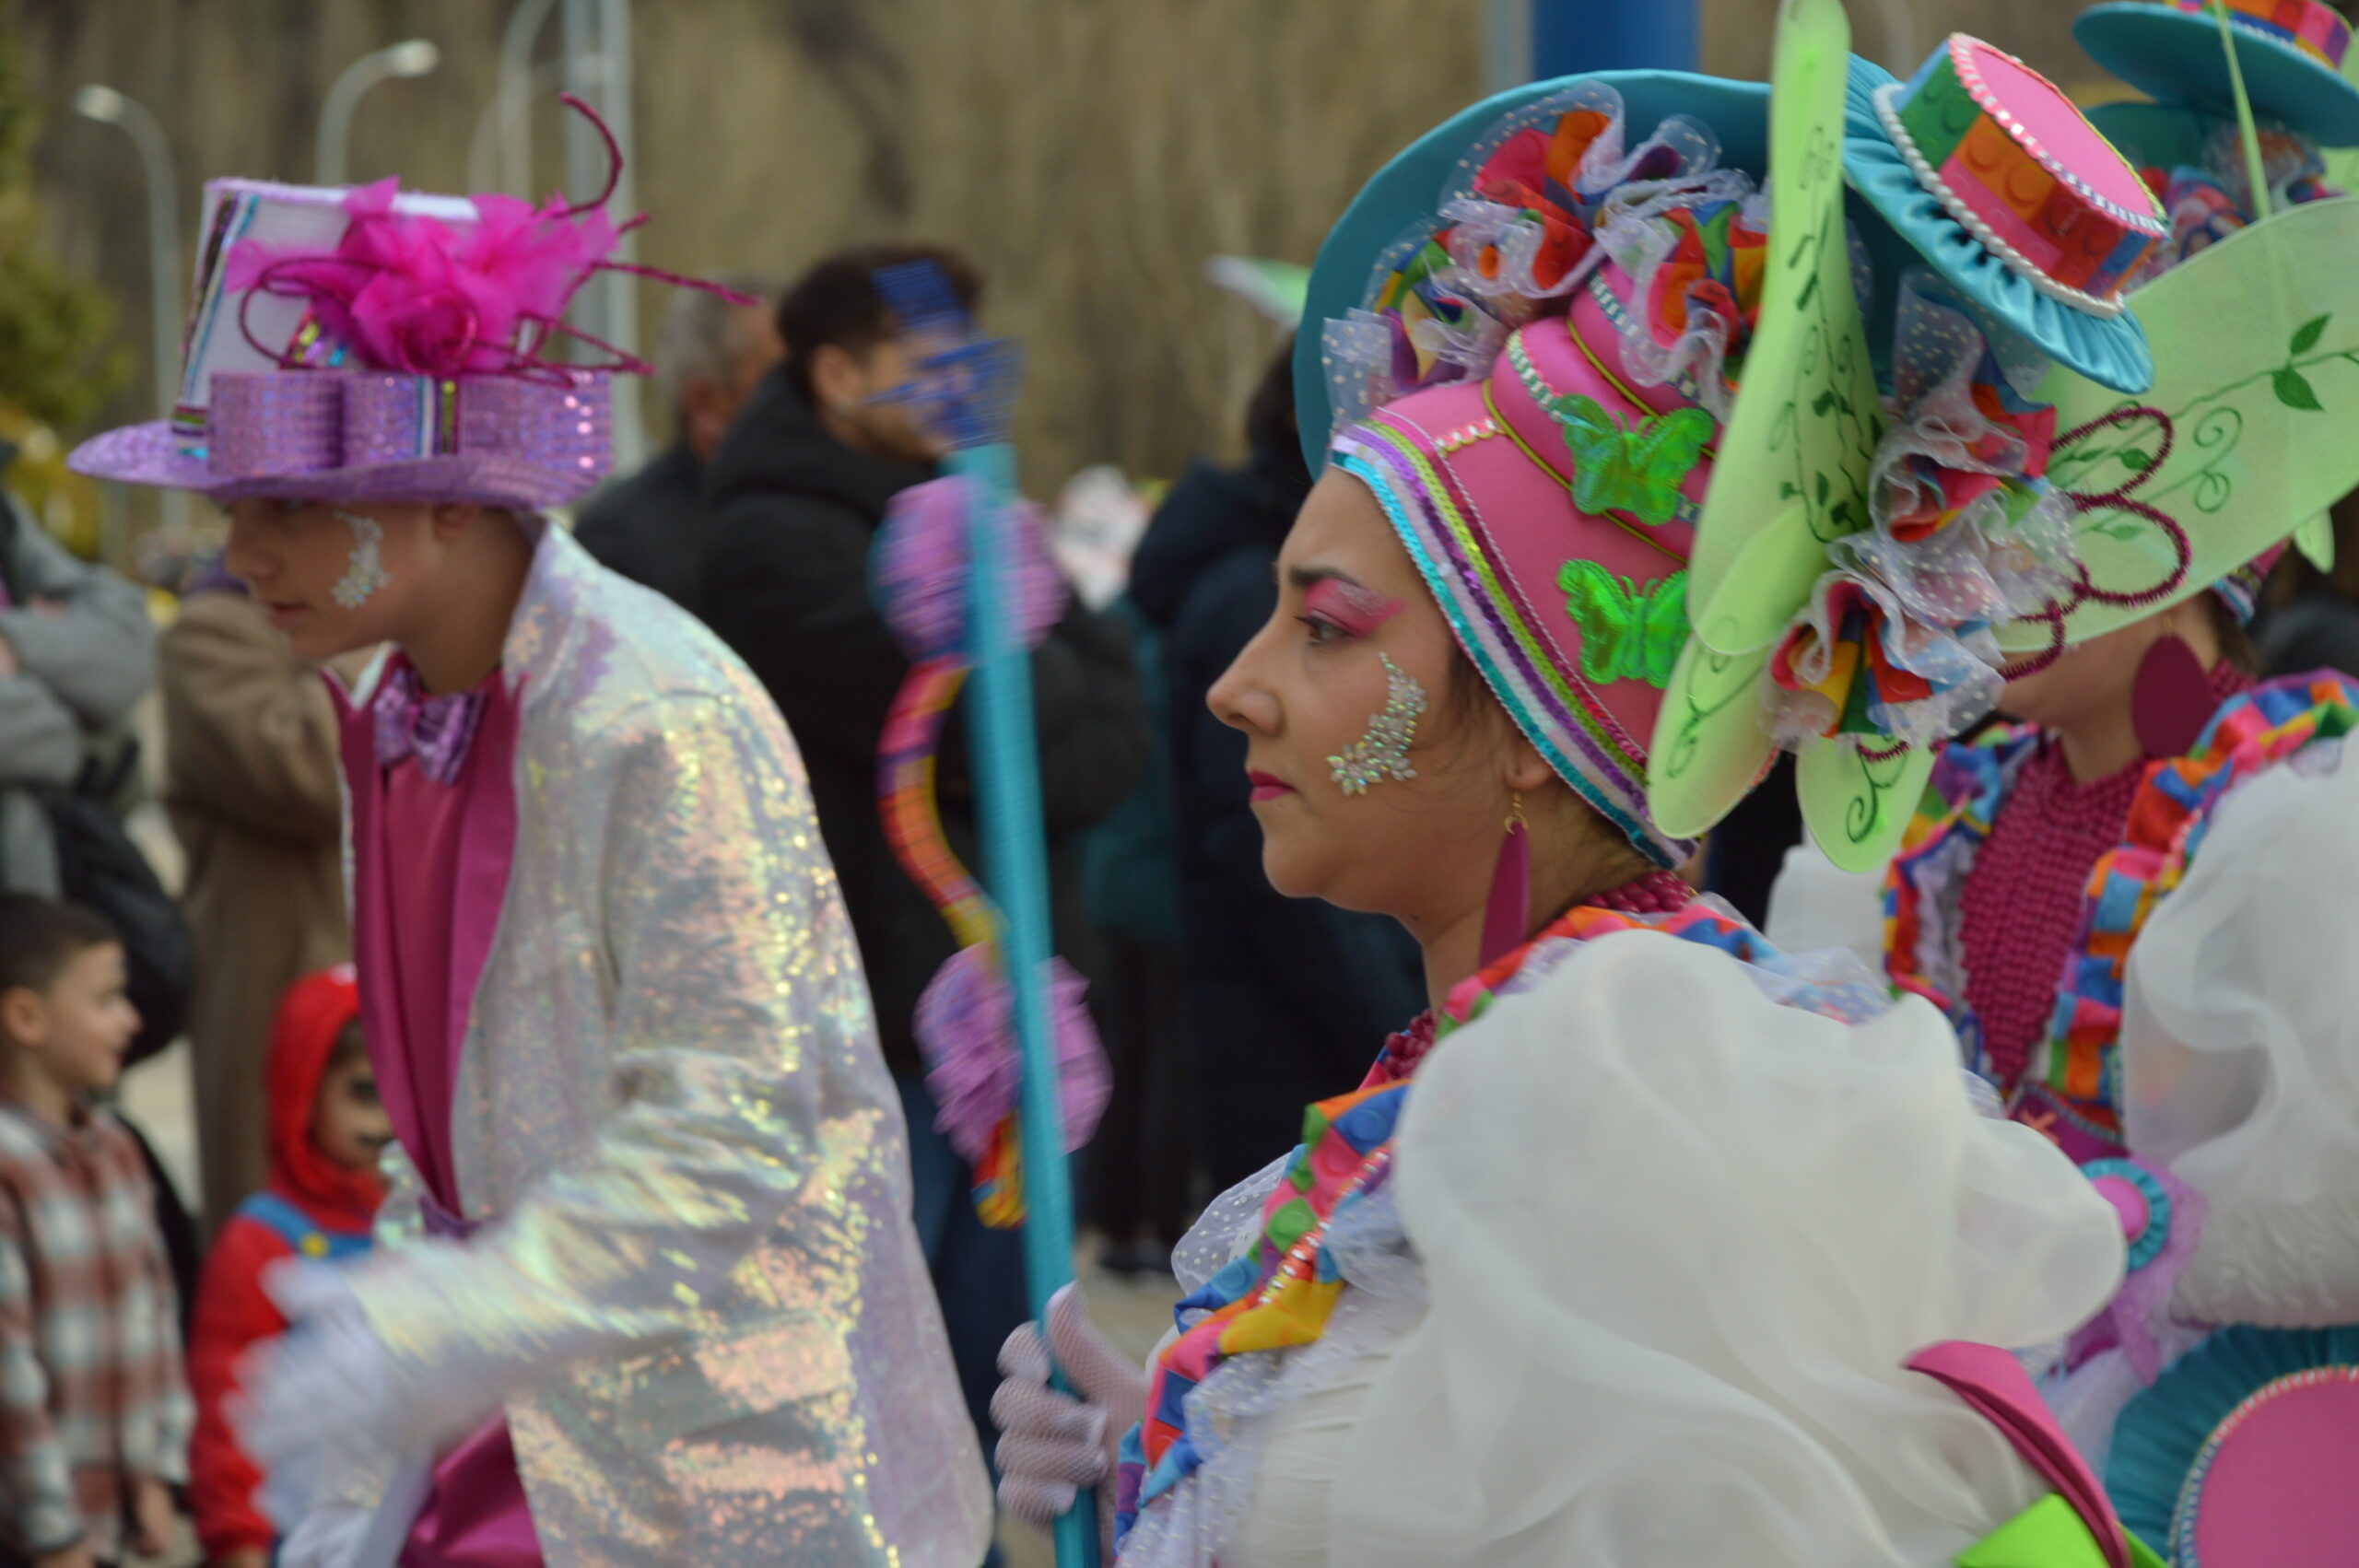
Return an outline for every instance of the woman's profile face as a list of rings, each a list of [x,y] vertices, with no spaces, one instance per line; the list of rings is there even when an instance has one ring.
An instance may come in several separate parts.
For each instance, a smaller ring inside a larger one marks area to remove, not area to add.
[[[1245,733],[1267,877],[1280,893],[1398,917],[1414,930],[1484,896],[1509,802],[1496,763],[1496,740],[1507,722],[1485,691],[1461,692],[1459,657],[1444,617],[1366,486],[1332,469],[1308,498],[1277,560],[1279,603],[1271,619],[1207,695],[1213,714]]]

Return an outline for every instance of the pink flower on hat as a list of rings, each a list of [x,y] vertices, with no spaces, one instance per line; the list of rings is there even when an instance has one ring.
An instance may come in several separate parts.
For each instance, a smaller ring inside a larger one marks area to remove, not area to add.
[[[343,203],[351,220],[333,251],[304,252],[241,242],[229,256],[229,287],[309,296],[321,328],[371,367],[434,376],[506,373],[529,360],[547,326],[557,322],[579,287],[613,251],[620,236],[601,209],[576,214],[557,197],[539,210],[514,197],[488,193],[474,199],[478,221],[462,230],[428,216],[396,212],[397,181],[389,179],[350,191]]]

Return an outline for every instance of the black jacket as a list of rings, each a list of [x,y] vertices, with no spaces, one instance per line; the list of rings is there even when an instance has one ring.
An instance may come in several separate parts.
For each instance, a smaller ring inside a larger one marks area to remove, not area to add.
[[[636,473],[602,487],[581,509],[575,526],[576,538],[600,563],[685,606],[691,601],[705,531],[705,517],[700,496],[703,465],[685,443],[676,443]]]
[[[704,495],[709,531],[694,607],[765,683],[795,736],[806,763],[824,837],[840,879],[863,955],[887,1062],[898,1072],[919,1070],[910,1024],[919,994],[956,946],[945,922],[893,858],[877,813],[876,751],[885,719],[910,665],[870,598],[869,548],[892,497],[932,473],[862,455],[827,433],[780,369],[761,383],[708,465]],[[1142,779],[1151,749],[1148,720],[1121,626],[1075,606],[1031,661],[1044,812],[1053,861],[1062,861],[1063,837],[1110,812]],[[950,715],[936,774],[945,826],[963,861],[978,871],[963,711]],[[1059,919],[1060,946],[1071,955],[1086,935],[1072,920]],[[1067,895],[1071,878],[1057,875],[1059,894]]]
[[[1356,1088],[1390,1032],[1404,1025],[1424,1005],[1417,949],[1395,921],[1277,895],[1262,872],[1261,829],[1250,810],[1244,735],[1213,717],[1204,701],[1209,689],[1275,609],[1274,559],[1310,483],[1297,457],[1264,451],[1240,471],[1194,465],[1168,492],[1133,560],[1132,601],[1166,636],[1164,656],[1191,1035],[1206,1162],[1215,1191],[1244,1178],[1296,1142],[1307,1105]]]

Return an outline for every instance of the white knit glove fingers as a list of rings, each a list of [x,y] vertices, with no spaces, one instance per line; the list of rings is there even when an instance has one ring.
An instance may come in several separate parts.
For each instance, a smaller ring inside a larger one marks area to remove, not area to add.
[[[1121,1437],[1138,1419],[1144,1402],[1145,1378],[1091,1322],[1077,1285],[1067,1285],[1050,1299],[1045,1341],[1038,1324],[1020,1325],[1003,1348],[999,1363],[1004,1380],[993,1397],[991,1415],[1003,1434],[996,1452],[1001,1506],[1011,1515],[1045,1528],[1072,1509],[1081,1487],[1099,1486],[1100,1512],[1110,1522],[1110,1490]],[[1081,1396],[1066,1395],[1049,1387],[1051,1343],[1059,1364]]]
[[[1073,1507],[1079,1486],[1095,1484],[1108,1473],[1103,1439],[1108,1413],[1049,1387],[1050,1364],[1047,1348],[1036,1323],[1022,1324],[1003,1345],[999,1363],[1004,1380],[992,1398],[991,1418],[1003,1433],[996,1452],[1001,1505],[1010,1515],[1044,1528]]]
[[[274,1268],[264,1285],[291,1320],[288,1333],[251,1349],[238,1368],[238,1387],[245,1392],[231,1400],[229,1417],[246,1452],[265,1475],[260,1498],[265,1513],[285,1530],[306,1525],[325,1505],[346,1476],[383,1457],[380,1433],[393,1413],[394,1388],[391,1359],[347,1286],[323,1264]]]
[[[332,1504],[307,1515],[283,1542],[276,1561],[278,1568],[346,1568],[354,1562],[367,1537],[372,1515],[369,1511],[342,1504]]]

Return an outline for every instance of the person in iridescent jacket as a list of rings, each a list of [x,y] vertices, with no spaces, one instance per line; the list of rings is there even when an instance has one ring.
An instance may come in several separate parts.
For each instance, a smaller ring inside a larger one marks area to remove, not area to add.
[[[360,1000],[378,1081],[398,1136],[380,1230],[395,1242],[343,1271],[296,1264],[271,1284],[295,1328],[245,1368],[241,1426],[292,1568],[586,1568],[865,1563],[971,1568],[988,1548],[991,1498],[912,1227],[905,1122],[875,1042],[867,988],[795,744],[762,687],[722,644],[671,603],[602,568],[543,512],[585,493],[609,465],[609,372],[556,360],[557,318],[617,238],[599,207],[397,195],[393,181],[345,193],[225,181],[211,185],[179,416],[100,437],[74,455],[85,474],[206,492],[230,512],[227,561],[299,652],[315,658],[381,641],[389,649],[338,702]]]

